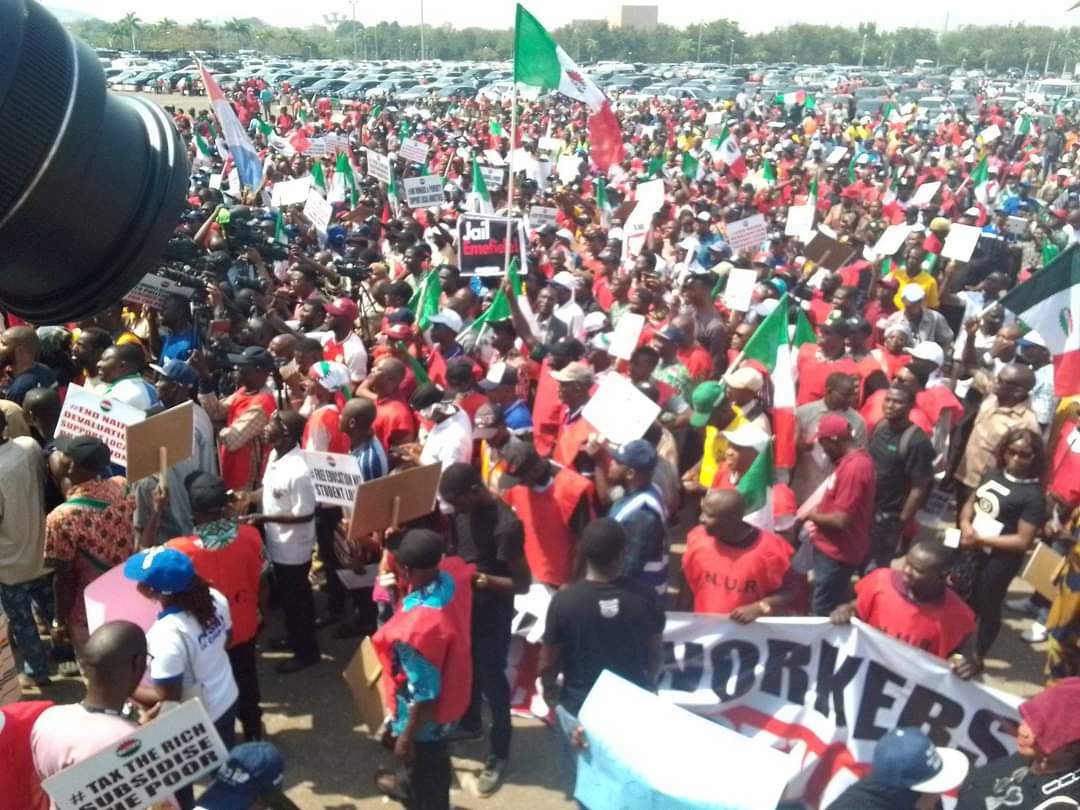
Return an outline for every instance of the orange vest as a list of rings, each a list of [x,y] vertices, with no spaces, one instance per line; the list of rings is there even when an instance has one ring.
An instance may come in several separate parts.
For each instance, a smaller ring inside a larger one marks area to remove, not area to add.
[[[556,473],[552,484],[545,490],[539,492],[526,485],[514,486],[504,493],[504,497],[523,524],[525,537],[524,548],[527,561],[535,581],[558,587],[571,580],[576,539],[569,529],[569,521],[584,495],[591,504],[593,484],[572,469],[563,468]]]
[[[574,468],[575,460],[588,440],[589,435],[595,432],[595,428],[583,417],[579,417],[567,425],[563,426],[556,440],[552,458],[556,463],[564,467]]]

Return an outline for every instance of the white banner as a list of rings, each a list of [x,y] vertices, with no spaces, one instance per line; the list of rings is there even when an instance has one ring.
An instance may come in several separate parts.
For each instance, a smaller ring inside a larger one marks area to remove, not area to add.
[[[422,164],[426,162],[429,146],[426,144],[411,138],[407,138],[402,141],[398,154],[410,162]]]
[[[406,178],[403,182],[407,204],[411,208],[425,208],[431,206],[441,206],[445,200],[445,196],[443,192],[443,178],[439,175],[422,176]]]
[[[554,207],[537,206],[536,205],[529,207],[529,227],[535,229],[548,224],[555,225],[558,213],[558,209]]]
[[[369,148],[366,149],[367,161],[367,173],[383,183],[389,184],[390,180],[390,162],[388,157]]]
[[[505,167],[501,166],[485,166],[481,165],[479,168],[487,187],[491,191],[498,190],[502,188],[505,182]]]
[[[271,193],[271,206],[278,207],[303,203],[307,200],[308,191],[312,183],[312,177],[309,175],[292,180],[281,181],[274,184]]]

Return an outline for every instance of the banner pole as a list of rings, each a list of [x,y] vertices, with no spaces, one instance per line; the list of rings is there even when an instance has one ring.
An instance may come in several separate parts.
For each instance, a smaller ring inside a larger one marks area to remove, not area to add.
[[[508,164],[506,219],[504,275],[508,275],[512,252],[511,251],[512,215],[514,186],[514,156],[516,140],[517,118],[517,83],[515,77],[512,90],[512,101],[510,135],[510,152]],[[524,272],[525,268],[520,268]]]

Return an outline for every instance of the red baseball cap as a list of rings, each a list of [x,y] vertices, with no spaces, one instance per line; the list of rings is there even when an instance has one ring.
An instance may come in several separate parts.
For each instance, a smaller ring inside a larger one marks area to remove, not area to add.
[[[829,413],[824,415],[818,424],[817,430],[815,436],[815,441],[819,441],[822,439],[833,439],[850,438],[851,434],[851,428],[847,421],[842,415],[835,413]]]
[[[335,316],[346,316],[351,320],[355,320],[359,313],[358,306],[352,299],[345,297],[339,297],[328,303],[324,304],[324,309],[326,313]]]

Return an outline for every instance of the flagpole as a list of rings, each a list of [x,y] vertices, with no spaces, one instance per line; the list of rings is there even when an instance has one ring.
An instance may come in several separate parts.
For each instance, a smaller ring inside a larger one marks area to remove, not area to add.
[[[506,219],[505,250],[504,277],[508,275],[511,258],[511,245],[512,217],[514,173],[514,156],[516,140],[517,118],[517,83],[516,76],[513,82],[510,134],[510,152],[508,169]]]

